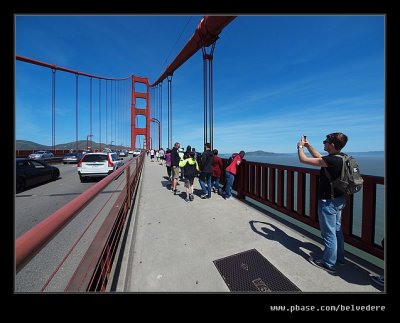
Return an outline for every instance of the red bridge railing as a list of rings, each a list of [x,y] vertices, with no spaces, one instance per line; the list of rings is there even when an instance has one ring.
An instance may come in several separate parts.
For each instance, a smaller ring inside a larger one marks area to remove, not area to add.
[[[245,161],[239,166],[233,189],[238,192],[238,198],[249,197],[288,216],[315,228],[319,228],[317,209],[317,196],[319,177],[319,170],[306,168]],[[362,191],[354,195],[346,196],[346,206],[342,215],[342,226],[345,242],[353,246],[377,257],[383,260],[384,254],[380,239],[376,240],[376,232],[377,200],[377,185],[384,185],[384,177],[363,175],[364,183]],[[360,226],[353,225],[356,221],[356,210],[355,199],[361,199],[357,205],[361,203],[361,218],[357,220]],[[358,231],[362,231],[359,236]]]

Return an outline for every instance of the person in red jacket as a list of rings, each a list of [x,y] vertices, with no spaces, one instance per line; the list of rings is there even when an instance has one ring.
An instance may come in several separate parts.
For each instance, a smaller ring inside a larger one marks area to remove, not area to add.
[[[223,193],[223,197],[228,201],[231,197],[231,192],[234,180],[237,172],[237,168],[240,164],[241,163],[243,158],[244,158],[245,153],[244,151],[240,151],[238,155],[236,155],[231,164],[227,167],[225,171],[226,181],[226,187],[224,192]]]
[[[218,151],[219,150],[215,149],[213,151],[214,157],[212,173],[212,189],[214,193],[218,193],[219,194],[221,193],[220,184],[220,177],[223,170],[223,163],[222,159],[218,156]]]

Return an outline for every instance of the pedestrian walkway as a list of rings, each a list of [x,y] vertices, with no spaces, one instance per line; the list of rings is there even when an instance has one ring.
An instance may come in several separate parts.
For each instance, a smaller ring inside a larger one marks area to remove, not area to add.
[[[379,274],[376,268],[357,261],[356,257],[347,258],[346,265],[338,266],[335,276],[312,265],[308,260],[310,256],[317,257],[321,255],[322,245],[302,231],[286,225],[275,216],[258,210],[250,205],[235,198],[227,201],[214,192],[211,199],[200,199],[201,191],[197,178],[195,178],[195,199],[191,202],[185,202],[186,192],[176,196],[169,190],[166,167],[153,162],[146,158],[138,200],[129,228],[129,232],[117,285],[118,292],[230,292],[213,261],[255,248],[260,253],[303,292],[356,292],[375,293],[383,291],[371,282],[370,275]],[[179,191],[185,192],[184,183],[180,180]]]

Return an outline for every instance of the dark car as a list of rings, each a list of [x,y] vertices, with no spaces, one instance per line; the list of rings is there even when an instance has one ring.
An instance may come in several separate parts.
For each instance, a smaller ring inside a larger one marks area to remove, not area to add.
[[[60,172],[58,168],[53,166],[48,165],[44,162],[27,158],[16,158],[16,191],[19,192],[23,191],[27,187],[36,185],[44,183],[52,180],[56,180],[60,176]]]

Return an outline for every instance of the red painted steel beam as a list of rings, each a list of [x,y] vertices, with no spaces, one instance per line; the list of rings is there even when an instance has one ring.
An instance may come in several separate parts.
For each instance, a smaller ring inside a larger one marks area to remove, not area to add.
[[[218,39],[218,35],[222,32],[223,28],[231,22],[237,16],[205,16],[200,22],[191,38],[190,39],[174,60],[167,68],[164,72],[151,86],[154,86],[163,81],[168,76],[173,75],[173,72],[176,70],[202,47],[208,47]]]
[[[70,73],[85,76],[99,79],[110,80],[125,80],[130,78],[131,76],[124,78],[109,78],[85,73],[54,65],[55,64],[50,64],[19,55],[16,55],[16,60],[22,61],[28,63],[45,67]]]

